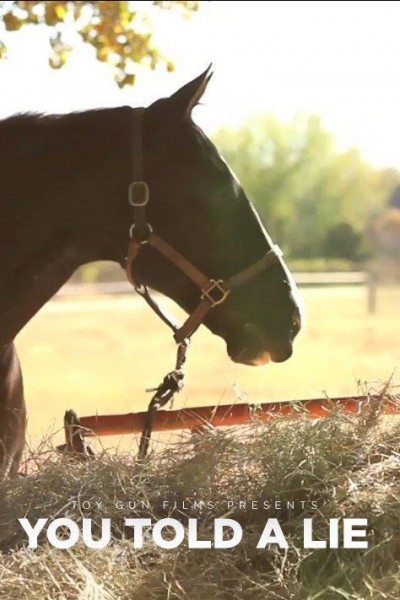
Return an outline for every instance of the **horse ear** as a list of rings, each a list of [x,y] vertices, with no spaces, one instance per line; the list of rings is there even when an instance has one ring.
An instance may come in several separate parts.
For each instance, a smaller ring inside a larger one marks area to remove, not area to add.
[[[169,98],[170,105],[178,115],[185,118],[190,117],[192,111],[201,98],[205,91],[208,83],[212,76],[211,65],[200,75],[182,87]]]

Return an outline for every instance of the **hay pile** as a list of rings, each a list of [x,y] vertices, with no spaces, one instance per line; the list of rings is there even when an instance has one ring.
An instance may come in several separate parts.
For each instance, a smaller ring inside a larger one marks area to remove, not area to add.
[[[29,474],[4,484],[0,493],[0,600],[126,600],[172,600],[367,599],[398,599],[400,595],[400,423],[379,415],[377,408],[367,405],[357,417],[347,417],[339,413],[321,421],[278,419],[270,423],[253,425],[235,432],[221,432],[182,443],[151,457],[147,464],[140,466],[127,456],[105,454],[94,461],[79,463],[52,454]],[[155,520],[171,515],[185,524],[187,517],[199,517],[201,536],[211,539],[213,519],[224,516],[239,521],[245,531],[242,543],[231,550],[190,550],[183,545],[174,550],[163,550],[147,542],[141,550],[135,550],[122,525],[124,517],[150,517]],[[62,516],[80,521],[83,515],[98,521],[103,517],[112,517],[113,543],[100,551],[89,550],[81,543],[68,550],[54,550],[43,538],[37,550],[26,549],[26,535],[15,519],[26,515],[32,522],[41,517],[52,519]],[[368,550],[306,550],[302,548],[303,517],[315,517],[316,535],[326,540],[326,522],[330,517],[368,517]],[[256,543],[268,517],[277,517],[289,542],[288,551],[273,547],[257,551]],[[282,509],[241,509],[237,504],[227,512],[227,500],[247,502],[282,501]],[[191,505],[194,499],[215,502],[209,507],[199,509]],[[101,501],[101,508],[83,509],[82,503]],[[136,501],[136,508],[128,509],[127,500]],[[124,501],[124,508],[116,508],[116,500]],[[285,508],[287,501],[295,502],[295,508]],[[168,500],[169,508],[162,508],[162,500]],[[193,508],[182,510],[182,501]],[[150,509],[140,506],[141,501],[150,504]],[[311,502],[317,503],[318,510],[311,509]]]

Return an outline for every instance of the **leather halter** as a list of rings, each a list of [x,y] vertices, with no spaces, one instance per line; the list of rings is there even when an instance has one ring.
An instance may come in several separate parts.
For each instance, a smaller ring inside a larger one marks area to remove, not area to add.
[[[142,119],[145,108],[135,108],[133,112],[133,181],[129,187],[129,204],[133,207],[134,215],[134,220],[129,232],[130,238],[126,263],[126,276],[135,289],[146,301],[153,310],[174,332],[174,339],[178,344],[187,346],[190,338],[204,320],[208,312],[213,308],[225,302],[228,296],[235,288],[239,287],[270,268],[279,262],[283,252],[275,244],[264,256],[248,267],[226,280],[210,278],[204,274],[171,245],[156,234],[146,218],[146,209],[150,195],[148,184],[143,179]],[[134,271],[134,263],[144,245],[150,245],[177,267],[199,288],[200,295],[199,303],[181,327],[176,326],[152,298],[146,286],[135,278]]]

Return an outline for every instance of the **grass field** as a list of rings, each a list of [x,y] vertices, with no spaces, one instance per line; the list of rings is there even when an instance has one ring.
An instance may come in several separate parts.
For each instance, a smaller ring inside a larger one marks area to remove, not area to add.
[[[149,398],[143,389],[156,385],[164,373],[173,366],[175,347],[169,332],[139,299],[133,296],[103,296],[57,299],[47,304],[18,337],[17,343],[24,373],[29,419],[29,434],[33,445],[47,431],[59,428],[65,409],[73,407],[81,414],[120,412],[144,410]],[[376,382],[388,379],[400,363],[400,288],[385,289],[380,293],[377,315],[366,315],[365,289],[351,288],[311,288],[301,290],[307,313],[307,322],[295,345],[294,356],[286,363],[256,368],[234,365],[228,358],[223,341],[213,336],[204,327],[194,338],[187,366],[187,385],[175,405],[209,405],[221,402],[231,402],[241,395],[250,402],[283,399],[293,399],[353,393],[357,390],[357,382]]]

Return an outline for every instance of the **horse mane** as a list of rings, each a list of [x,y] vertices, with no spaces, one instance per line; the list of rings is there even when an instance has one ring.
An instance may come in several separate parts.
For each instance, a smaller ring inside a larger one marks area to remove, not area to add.
[[[97,129],[100,128],[105,131],[112,128],[115,124],[115,119],[131,110],[131,108],[126,106],[119,106],[121,107],[97,108],[80,111],[75,111],[63,113],[52,113],[30,112],[17,113],[0,120],[0,144],[4,135],[11,134],[14,136],[20,133],[25,135],[31,133],[32,129],[43,131],[55,130],[77,126],[81,127],[84,125],[89,128]],[[105,116],[114,118],[104,118]]]

